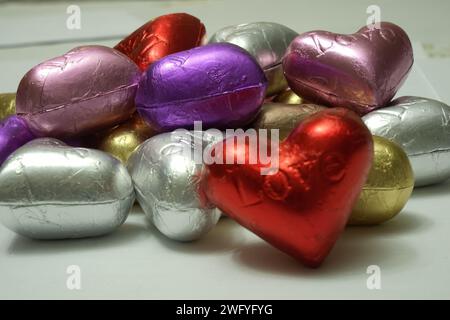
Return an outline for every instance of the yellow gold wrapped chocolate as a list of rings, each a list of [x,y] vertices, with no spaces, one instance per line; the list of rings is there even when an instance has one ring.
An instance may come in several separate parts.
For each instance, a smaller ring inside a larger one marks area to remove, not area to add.
[[[273,102],[283,103],[288,104],[298,104],[307,103],[307,101],[306,101],[292,91],[292,90],[289,89],[285,91],[276,96],[273,100]]]
[[[5,118],[10,115],[12,115],[16,113],[15,102],[16,94],[14,93],[0,93],[0,120],[4,119]]]
[[[256,129],[279,129],[279,136],[280,140],[284,140],[297,125],[301,121],[311,115],[324,109],[322,106],[311,104],[306,104],[294,105],[279,103],[265,103],[262,107],[260,112],[253,124],[252,127]]]
[[[156,131],[146,124],[138,114],[135,114],[130,120],[114,128],[106,133],[100,140],[98,148],[113,155],[114,156],[124,163],[126,163],[129,157],[138,146],[147,139],[156,134]]]
[[[402,148],[396,144],[382,137],[373,136],[374,144],[374,157],[372,167],[365,185],[356,204],[353,209],[348,225],[372,225],[384,222],[392,218],[400,212],[408,200],[412,192],[414,184],[414,177],[410,162],[406,154]]]

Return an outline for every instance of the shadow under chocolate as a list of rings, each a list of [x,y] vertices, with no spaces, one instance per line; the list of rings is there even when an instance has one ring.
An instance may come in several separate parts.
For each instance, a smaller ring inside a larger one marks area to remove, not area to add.
[[[166,248],[183,254],[210,254],[216,252],[225,252],[235,250],[240,247],[245,243],[245,236],[244,238],[242,227],[232,220],[227,218],[221,218],[216,226],[208,233],[200,239],[187,242],[176,241],[168,238],[162,234],[153,226],[148,227],[153,229],[152,231],[156,239]]]
[[[450,196],[450,179],[440,183],[427,186],[417,187],[415,187],[412,194],[412,198],[418,199],[433,196],[439,196],[446,195]]]
[[[107,249],[113,247],[125,247],[142,237],[151,237],[152,235],[148,230],[147,226],[143,223],[127,221],[115,231],[109,234],[101,236],[77,239],[45,240],[36,240],[17,235],[13,239],[8,249],[8,253],[13,255],[30,254],[38,255],[55,254],[66,252]]]
[[[332,276],[343,276],[355,273],[365,275],[368,265],[378,265],[391,271],[404,268],[414,261],[417,255],[416,250],[404,240],[400,239],[398,235],[409,233],[415,234],[429,228],[434,223],[428,218],[416,213],[402,212],[399,216],[383,224],[375,226],[347,227],[342,236],[337,242],[327,258],[319,268],[313,269],[304,266],[299,262],[268,244],[262,240],[253,242],[235,251],[233,255],[234,261],[238,264],[259,272],[282,275],[290,277],[298,277],[305,276],[322,278]]]

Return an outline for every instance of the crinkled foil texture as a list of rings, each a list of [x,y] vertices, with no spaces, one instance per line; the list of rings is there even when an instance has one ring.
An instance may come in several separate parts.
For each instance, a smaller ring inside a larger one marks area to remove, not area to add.
[[[389,106],[372,112],[363,117],[365,123],[373,134],[384,137],[395,142],[404,148],[409,158],[414,172],[415,180],[415,186],[424,186],[441,182],[449,178],[450,174],[450,107],[442,102],[430,99],[418,97],[401,97],[391,102]]]
[[[0,166],[5,159],[17,149],[26,143],[30,141],[35,138],[35,137],[29,129],[27,125],[23,119],[15,115],[13,115],[8,117],[0,122]]]
[[[157,132],[152,128],[136,113],[130,120],[108,131],[100,137],[97,146],[100,150],[107,152],[114,156],[125,164],[126,164],[130,156],[136,149],[139,145],[152,136],[154,136]]]
[[[19,149],[8,158],[0,169],[0,205],[1,211],[0,220],[4,225],[21,235],[32,238],[45,239],[79,238],[102,235],[113,231],[124,222],[134,201],[134,192],[131,178],[126,169],[120,162],[111,156],[101,151],[90,149],[69,147],[59,140],[48,138],[40,138],[32,141]]]
[[[135,187],[137,199],[147,216],[160,232],[172,239],[182,241],[191,241],[201,237],[214,227],[220,217],[220,211],[207,201],[200,189],[205,173],[204,165],[196,162],[193,155],[194,144],[201,150],[220,138],[206,133],[196,131],[192,132],[186,131],[182,132],[174,131],[175,132],[159,134],[145,141],[131,157],[128,164],[128,169],[131,174]]]
[[[281,140],[285,139],[299,123],[311,115],[327,108],[325,107],[313,104],[305,104],[295,105],[279,103],[264,103],[259,114],[255,121],[253,122],[252,127],[256,129],[267,129],[269,134],[271,129],[277,129]]]
[[[357,202],[353,208],[351,216],[348,223],[352,225],[370,225],[382,223],[392,218],[400,212],[407,202],[412,192],[414,185],[414,177],[411,165],[405,152],[399,145],[387,139],[373,135],[374,147],[374,156],[372,166],[365,184]]]
[[[301,34],[293,40],[283,61],[284,72],[290,88],[296,93],[309,101],[334,107],[343,107],[350,108],[362,115],[372,110],[385,105],[392,99],[406,78],[413,64],[413,53],[410,41],[404,30],[392,23],[382,22],[379,29],[362,28],[356,33],[349,35],[337,34],[324,31],[313,31]]]
[[[267,22],[254,22],[226,27],[216,32],[209,41],[209,43],[225,42],[232,43],[241,47],[248,51],[257,61],[264,71],[269,83],[266,95],[271,96],[282,91],[287,88],[287,83],[283,73],[282,64],[282,60],[288,47],[291,42],[298,34],[298,33],[283,25],[277,23]]]
[[[203,129],[212,128],[222,129],[240,127],[247,124],[253,120],[263,102],[267,85],[263,71],[253,58],[243,48],[227,43],[208,45],[170,55],[152,64],[144,74],[139,84],[136,97],[136,106],[138,111],[146,121],[160,131],[168,131],[178,128],[193,128],[194,121],[202,121]]]
[[[16,113],[15,101],[16,95],[15,93],[0,93],[0,120],[2,120],[7,117]]]
[[[128,57],[113,49],[102,46],[82,46],[74,49],[61,56],[46,61],[32,68],[22,79],[17,90],[16,105],[17,113],[23,115],[31,130],[38,136],[48,136],[62,138],[86,134],[95,131],[113,126],[128,119],[135,112],[134,101],[137,86],[140,76],[139,68]]]
[[[205,27],[201,21],[195,17],[185,13],[175,13],[161,16],[145,24],[117,44],[114,48],[126,55],[136,63],[142,71],[146,70],[149,65],[167,55],[177,52],[187,50],[200,45],[205,34]]]
[[[237,144],[236,137],[227,138],[226,143],[215,145],[216,159],[237,159],[232,163],[221,164],[216,162],[207,166],[208,170],[205,191],[209,199],[230,217],[274,246],[311,267],[317,267],[325,259],[344,227],[369,171],[373,156],[372,139],[370,132],[355,113],[341,108],[328,108],[309,117],[294,129],[287,139],[279,145],[279,161],[270,159],[272,165],[277,165],[276,171],[264,176],[261,169],[269,167],[262,157],[252,156],[258,150],[269,150],[263,141],[256,145],[248,138]]]

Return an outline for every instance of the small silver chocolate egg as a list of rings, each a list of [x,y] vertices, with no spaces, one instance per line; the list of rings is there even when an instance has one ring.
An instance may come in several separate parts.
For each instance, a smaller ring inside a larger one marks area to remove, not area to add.
[[[134,201],[134,192],[131,178],[126,169],[118,160],[108,154],[101,151],[90,149],[69,147],[59,140],[49,138],[35,139],[18,149],[5,161],[0,170],[0,220],[5,226],[19,234],[33,239],[51,239],[78,238],[102,235],[113,231],[121,225],[126,219]]]
[[[395,142],[403,147],[408,156],[412,166],[415,178],[415,186],[424,186],[441,182],[450,178],[450,107],[442,102],[430,99],[418,97],[401,97],[391,102],[387,107],[376,110],[369,113],[362,118],[373,135],[381,136]]]
[[[287,82],[284,76],[282,66],[282,59],[290,43],[298,34],[298,33],[283,25],[277,23],[265,22],[252,22],[254,23],[240,24],[223,28],[216,32],[211,38],[209,43],[224,42],[232,43],[241,47],[248,51],[258,62],[263,69],[268,80],[269,85],[265,96],[271,96],[284,90],[288,87]]]
[[[200,191],[200,186],[204,178],[205,170],[202,160],[202,150],[218,138],[205,132],[176,130],[172,132],[157,135],[145,141],[131,156],[128,162],[128,169],[134,182],[137,199],[149,219],[159,231],[169,238],[180,241],[191,241],[199,238],[211,230],[216,224],[221,214],[220,210],[207,201]]]

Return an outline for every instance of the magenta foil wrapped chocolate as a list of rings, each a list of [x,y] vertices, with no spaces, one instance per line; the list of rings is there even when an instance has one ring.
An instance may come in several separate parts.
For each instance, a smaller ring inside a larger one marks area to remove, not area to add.
[[[50,59],[32,68],[22,79],[17,90],[16,105],[16,110],[27,122],[31,131],[38,136],[45,136],[62,138],[82,135],[118,124],[129,118],[135,110],[134,101],[137,86],[140,76],[140,71],[136,64],[123,54],[111,48],[96,45],[78,47],[61,56]]]
[[[378,29],[376,25],[361,28],[358,32],[349,35],[337,34],[325,31],[313,31],[301,34],[293,40],[289,47],[283,62],[284,73],[290,87],[296,94],[310,101],[334,107],[346,107],[352,109],[360,114],[364,114],[372,110],[386,105],[394,96],[406,78],[413,64],[413,53],[411,43],[405,31],[395,24],[385,22],[381,22]]]
[[[263,71],[254,58],[245,50],[235,45],[226,43],[218,43],[200,47],[170,55],[152,64],[144,74],[139,84],[136,96],[136,108],[144,119],[158,130],[167,131],[178,128],[193,128],[194,121],[202,121],[203,129],[212,128],[232,128],[244,126],[252,121],[256,116],[263,102],[267,86],[267,81]]]

